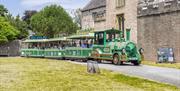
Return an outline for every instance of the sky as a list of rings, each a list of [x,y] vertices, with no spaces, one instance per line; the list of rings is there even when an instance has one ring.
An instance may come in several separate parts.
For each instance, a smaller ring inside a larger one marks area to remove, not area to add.
[[[40,10],[44,7],[48,5],[55,4],[61,5],[61,6],[65,8],[67,12],[71,14],[73,10],[77,9],[78,8],[82,8],[91,0],[0,0],[0,4],[3,4],[9,11],[13,16],[15,16],[19,14],[21,16],[23,16],[24,11],[27,10],[35,10],[39,11]]]

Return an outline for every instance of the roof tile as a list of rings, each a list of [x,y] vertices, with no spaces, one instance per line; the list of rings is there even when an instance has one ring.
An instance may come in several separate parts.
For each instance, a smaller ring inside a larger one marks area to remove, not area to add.
[[[85,11],[97,8],[102,7],[104,6],[105,8],[106,4],[106,0],[92,0],[81,10],[84,11]]]

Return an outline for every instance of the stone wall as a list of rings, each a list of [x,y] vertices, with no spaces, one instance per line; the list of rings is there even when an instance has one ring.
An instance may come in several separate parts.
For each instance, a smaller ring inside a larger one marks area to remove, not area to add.
[[[20,55],[21,41],[17,40],[4,44],[1,44],[0,47],[0,56],[19,56]]]
[[[175,56],[175,60],[178,62],[180,62],[180,9],[177,2],[174,2],[174,0],[172,0],[170,6],[165,6],[165,2],[163,2],[156,4],[159,6],[156,8],[152,8],[154,7],[148,5],[146,9],[145,7],[143,10],[144,5],[143,7],[139,5],[138,10],[138,45],[145,49],[144,55],[145,53],[145,59],[150,60],[157,60],[157,52],[158,48],[160,48],[169,47],[174,49]]]
[[[106,11],[106,7],[100,7],[102,8],[91,9],[93,10],[83,11],[82,14],[82,29],[87,29],[92,28],[96,31],[97,30],[102,30],[106,28],[106,20],[101,21],[97,22],[95,22],[93,15],[93,13]]]
[[[124,14],[125,22],[125,29],[127,28],[131,28],[132,32],[131,30],[131,40],[135,42],[136,44],[137,42],[137,10],[138,0],[125,0],[125,6],[118,8],[116,8],[116,0],[107,0],[106,3],[106,15],[107,13],[106,18],[106,27],[107,29],[114,28],[118,28],[117,25],[117,19],[116,19],[117,17],[115,16],[119,15]]]

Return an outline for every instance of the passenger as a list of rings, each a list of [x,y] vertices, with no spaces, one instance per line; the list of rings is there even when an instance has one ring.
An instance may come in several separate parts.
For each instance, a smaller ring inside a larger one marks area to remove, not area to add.
[[[43,45],[42,49],[44,50],[45,48]]]
[[[62,45],[62,49],[65,49],[65,46],[63,42]]]
[[[91,40],[89,47],[90,46],[91,49],[93,46],[93,41]]]
[[[86,47],[89,48],[90,48],[90,46],[88,40],[86,40]]]
[[[83,42],[81,46],[83,48],[85,48],[85,46]]]
[[[87,47],[87,46],[85,42],[81,44],[83,45],[80,47],[85,48]]]
[[[57,49],[57,46],[54,46],[55,49]]]
[[[60,46],[57,48],[60,50],[62,50],[62,47]]]
[[[111,42],[112,40],[112,36],[113,38],[112,34],[109,34],[109,37],[108,42]]]
[[[80,40],[79,42],[79,46],[80,48],[82,44]]]
[[[73,45],[73,47],[76,47],[76,44],[74,40]]]

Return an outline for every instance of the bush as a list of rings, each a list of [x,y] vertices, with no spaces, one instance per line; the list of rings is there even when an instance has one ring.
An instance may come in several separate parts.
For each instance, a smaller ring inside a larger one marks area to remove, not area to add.
[[[2,17],[0,17],[0,43],[3,43],[16,39],[19,33],[19,31],[14,27],[6,20]]]

